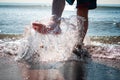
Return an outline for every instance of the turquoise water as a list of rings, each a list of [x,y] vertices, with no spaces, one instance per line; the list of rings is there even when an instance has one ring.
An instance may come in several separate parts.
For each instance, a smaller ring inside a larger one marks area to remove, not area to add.
[[[18,34],[23,33],[24,29],[24,28],[26,25],[30,25],[33,21],[39,20],[44,17],[52,15],[51,14],[51,6],[49,5],[44,5],[46,4],[40,5],[33,5],[31,6],[30,4],[26,6],[25,4],[20,4],[22,5],[15,4],[17,5],[10,3],[12,4],[0,4],[0,34]],[[120,8],[118,7],[98,7],[98,8],[89,12],[89,24],[88,35],[95,35],[100,36],[98,35],[111,36],[120,36]],[[76,14],[76,9],[67,9],[67,7],[63,13],[63,17],[68,17]]]

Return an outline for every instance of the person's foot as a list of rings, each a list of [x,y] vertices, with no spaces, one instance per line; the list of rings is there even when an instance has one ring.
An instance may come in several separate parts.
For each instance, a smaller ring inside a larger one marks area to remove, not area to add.
[[[76,45],[75,46],[73,50],[73,53],[76,55],[80,58],[90,57],[90,56],[87,50],[82,48],[82,45],[78,45],[80,44]]]
[[[56,19],[56,16],[52,16],[48,24],[44,24],[36,22],[32,23],[32,28],[36,31],[42,34],[47,34],[51,33],[56,34],[60,34],[61,32],[60,24],[60,20]]]
[[[52,24],[48,25],[48,26],[44,24],[40,23],[32,23],[32,26],[34,30],[42,34],[50,34],[48,33],[60,34],[61,33],[61,29],[60,29],[59,25],[56,25],[56,27],[51,27]]]
[[[81,52],[82,46],[80,45],[75,45],[75,47],[73,49],[73,53],[80,57],[81,57]]]
[[[43,25],[45,24],[34,22],[36,23],[32,23],[32,28],[36,31],[43,34],[47,34],[48,32],[49,31],[53,29],[51,29],[46,27],[46,25]]]

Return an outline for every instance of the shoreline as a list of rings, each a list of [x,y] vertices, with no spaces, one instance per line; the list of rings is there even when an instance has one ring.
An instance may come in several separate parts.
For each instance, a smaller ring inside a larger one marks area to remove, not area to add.
[[[105,44],[116,44],[120,45],[120,36],[87,36],[89,37],[91,42],[99,42]],[[0,40],[6,40],[4,39],[8,40],[7,39],[11,40],[15,40],[19,39],[23,37],[23,34],[0,34]]]
[[[85,45],[84,44],[83,49],[86,49],[93,59],[94,58],[109,59],[115,60],[118,59],[120,60],[120,36],[89,36],[90,40],[90,45],[88,44],[89,45]],[[4,53],[2,51],[3,47],[2,44],[5,44],[3,43],[8,42],[13,41],[13,42],[22,38],[24,36],[21,34],[0,34],[0,57],[2,53],[3,55]],[[12,55],[13,54],[15,53],[8,53]]]
[[[93,41],[102,43],[107,44],[116,44],[120,45],[120,36],[90,36],[90,40]]]
[[[84,46],[84,47],[88,52],[90,54],[91,58],[105,59],[116,60],[120,60],[120,46],[106,46],[108,45],[104,46],[100,46],[92,45],[87,45],[89,46]]]

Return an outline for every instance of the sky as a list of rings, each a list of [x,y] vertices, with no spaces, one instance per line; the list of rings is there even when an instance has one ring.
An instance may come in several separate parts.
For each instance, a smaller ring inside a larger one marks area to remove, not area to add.
[[[24,3],[47,3],[45,2],[49,3],[53,0],[0,0],[0,2],[11,2]],[[97,0],[97,3],[100,4],[120,4],[120,0]]]

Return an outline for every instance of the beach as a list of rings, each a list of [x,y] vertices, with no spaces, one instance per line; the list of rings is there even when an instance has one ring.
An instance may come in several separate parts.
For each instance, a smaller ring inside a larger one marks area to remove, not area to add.
[[[108,37],[104,36],[88,36],[90,37],[86,38],[84,42],[85,42],[85,46],[84,44],[83,48],[86,49],[91,56],[96,58],[96,57],[100,58],[113,59],[120,59],[120,37],[118,36],[106,36]],[[1,54],[0,55],[5,53],[2,52],[2,51],[4,47],[3,43],[7,42],[11,42],[11,41],[13,42],[17,40],[18,39],[19,39],[23,38],[22,34],[16,35],[5,34],[5,35],[0,36],[1,42],[0,40],[1,44],[0,49]],[[11,55],[15,53],[14,52],[13,50],[13,53],[10,53]],[[17,49],[14,49],[15,47],[12,49],[15,50]]]
[[[73,56],[72,54],[70,59],[68,53],[63,53],[67,55],[63,57],[65,58],[58,58],[62,56],[60,55],[52,54],[42,59],[43,61],[37,62],[28,62],[24,61],[20,62],[15,60],[15,58],[22,52],[18,52],[18,42],[23,46],[24,43],[21,43],[22,37],[24,41],[24,37],[26,37],[22,34],[2,34],[0,37],[0,79],[3,80],[35,80],[44,80],[44,79],[48,80],[52,79],[51,80],[57,79],[58,80],[71,80],[69,79],[76,80],[91,80],[95,79],[100,80],[107,80],[111,79],[115,80],[119,78],[120,70],[120,43],[119,45],[120,37],[118,36],[89,36],[85,38],[83,49],[85,49],[86,53],[90,56],[88,57],[84,56],[84,55],[80,58],[74,57],[76,58],[72,58]],[[69,46],[64,46],[63,45],[64,49],[69,49]],[[52,59],[55,61],[49,61],[51,57],[56,59]],[[37,60],[38,57],[39,60],[39,56],[37,57],[34,57],[34,60]],[[56,58],[52,56],[51,55],[56,55]],[[27,56],[29,57],[29,53],[27,52]],[[103,73],[107,75],[103,75],[100,73]],[[44,54],[48,55],[46,52]],[[109,72],[111,75],[111,76],[108,74]],[[25,49],[28,50],[25,48],[23,51],[23,53]],[[43,38],[44,40],[47,38]],[[46,49],[46,51],[50,51],[48,50]],[[50,38],[49,35],[48,38]],[[30,51],[32,50],[28,49]],[[68,39],[70,38],[69,36]],[[60,45],[59,43],[58,46]],[[90,73],[92,72],[93,74]]]
[[[120,70],[120,43],[119,45],[120,37],[118,36],[87,36],[85,39],[83,49],[85,49],[89,55],[89,57],[84,56],[84,55],[80,58],[68,58],[68,56],[70,55],[66,54],[66,58],[58,58],[59,57],[61,57],[61,55],[57,55],[57,60],[56,58],[55,61],[49,61],[48,57],[42,59],[45,60],[46,58],[46,61],[35,62],[28,62],[24,61],[20,62],[15,60],[15,59],[20,52],[16,51],[18,50],[18,42],[22,42],[20,40],[25,37],[23,34],[2,34],[0,38],[0,79],[3,80],[35,80],[45,80],[43,79],[50,80],[56,79],[59,80],[71,80],[69,79],[76,80],[91,80],[95,79],[100,80],[107,80],[111,79],[115,80],[119,78]],[[38,58],[39,59],[38,57],[33,57],[35,58],[34,60]],[[103,73],[107,75],[103,75],[100,73]],[[52,53],[51,55],[56,55]],[[111,75],[111,76],[108,74],[109,72]],[[20,43],[21,45],[24,43]],[[55,57],[50,56],[53,58]],[[69,48],[68,46],[67,50]],[[73,55],[70,56],[73,57]],[[60,45],[59,43],[58,46]],[[45,53],[47,56],[46,52]],[[92,72],[93,74],[90,73]]]
[[[50,15],[51,6],[49,5],[41,5],[43,4],[37,5],[30,5],[20,4],[16,5],[7,3],[9,4],[4,4],[0,5],[0,60],[0,80],[119,80],[120,78],[120,23],[120,10],[119,6],[100,6],[95,10],[91,10],[89,13],[89,27],[87,35],[84,41],[83,49],[88,56],[84,56],[84,52],[82,57],[81,58],[72,53],[72,48],[76,41],[76,35],[70,23],[75,22],[74,18],[76,13],[75,12],[76,10],[72,8],[73,9],[66,9],[63,15],[62,21],[62,25],[66,25],[71,27],[72,28],[67,28],[63,27],[63,34],[59,36],[49,35],[48,36],[42,35],[37,33],[37,37],[35,33],[28,33],[31,29],[26,32],[26,25],[28,25],[30,29],[31,23],[35,21],[40,21],[41,19],[48,18]],[[23,61],[15,60],[18,56],[23,59]],[[32,53],[42,53],[42,55],[33,56],[36,54],[29,54]],[[32,62],[28,59],[36,60],[40,62]],[[32,50],[36,48],[36,51]],[[43,16],[46,15],[48,16]],[[60,53],[62,54],[57,54]]]
[[[80,79],[83,80],[91,80],[95,79],[100,80],[107,80],[112,79],[114,80],[119,79],[120,69],[120,59],[115,58],[111,58],[109,59],[106,57],[99,57],[99,55],[94,57],[94,55],[91,59],[87,59],[89,60],[85,62],[83,61],[67,61],[49,62],[42,62],[38,64],[31,64],[35,67],[32,67],[29,65],[25,63],[21,63],[14,61],[14,58],[10,56],[3,53],[1,53],[5,55],[1,55],[0,58],[0,79],[3,80],[36,80],[44,80],[44,79],[48,80],[52,79],[51,80],[55,79],[60,80],[71,80],[69,79],[76,80]],[[101,74],[102,73],[104,74]]]
[[[29,61],[29,64],[25,62],[21,62],[15,61],[15,56],[16,58],[17,54],[16,52],[18,48],[17,47],[14,43],[18,40],[22,38],[23,38],[22,34],[16,35],[4,34],[6,35],[1,36],[0,43],[1,43],[0,48],[0,79],[3,80],[35,80],[45,80],[43,79],[50,80],[56,79],[59,80],[71,80],[69,79],[76,80],[91,80],[95,79],[100,80],[107,80],[112,79],[114,80],[119,79],[120,69],[120,47],[119,43],[120,39],[120,37],[112,36],[107,37],[99,36],[90,36],[87,38],[86,39],[87,41],[83,47],[84,50],[85,48],[90,56],[88,57],[84,57],[81,59],[76,59],[56,61],[42,61],[38,63],[30,63]],[[6,46],[3,44],[7,44]],[[104,73],[106,75],[103,75]],[[58,55],[57,57],[59,57]],[[103,74],[101,74],[102,72]],[[94,74],[91,74],[92,73]],[[112,75],[109,75],[110,74]]]

